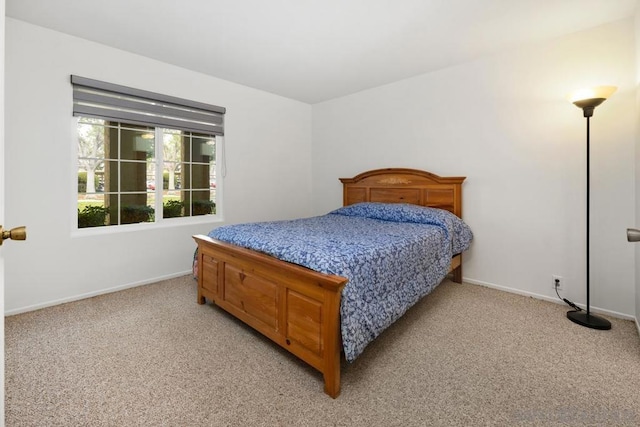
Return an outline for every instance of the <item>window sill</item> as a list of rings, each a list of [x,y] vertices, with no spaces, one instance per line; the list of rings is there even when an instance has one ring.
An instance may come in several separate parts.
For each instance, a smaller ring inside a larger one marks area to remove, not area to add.
[[[71,231],[71,238],[77,238],[104,235],[119,233],[135,232],[162,229],[184,227],[202,224],[214,224],[223,222],[222,216],[216,215],[202,215],[195,217],[187,217],[163,219],[162,221],[112,226],[90,227],[80,229],[76,228]]]

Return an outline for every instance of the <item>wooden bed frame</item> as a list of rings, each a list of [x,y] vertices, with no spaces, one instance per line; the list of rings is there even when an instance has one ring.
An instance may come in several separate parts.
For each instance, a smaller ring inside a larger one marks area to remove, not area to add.
[[[319,273],[301,266],[282,261],[265,254],[212,239],[202,234],[194,237],[198,245],[198,286],[197,303],[204,304],[208,298],[221,308],[257,330],[322,373],[324,378],[324,391],[334,399],[340,394],[340,361],[341,352],[340,309],[341,291],[347,282],[347,278]],[[345,206],[361,202],[407,203],[447,209],[461,218],[462,212],[462,183],[465,177],[440,177],[428,172],[411,169],[391,168],[368,171],[351,178],[340,178],[343,185],[343,202]],[[460,283],[462,279],[461,255],[455,255],[452,260],[450,271],[453,281]]]

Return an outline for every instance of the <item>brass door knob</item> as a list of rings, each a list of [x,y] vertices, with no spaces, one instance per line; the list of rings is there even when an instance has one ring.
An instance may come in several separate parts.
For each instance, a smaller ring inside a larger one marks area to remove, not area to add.
[[[0,226],[0,245],[2,245],[3,241],[7,239],[18,240],[26,240],[27,235],[25,226],[16,227],[8,231],[4,230],[2,226]]]

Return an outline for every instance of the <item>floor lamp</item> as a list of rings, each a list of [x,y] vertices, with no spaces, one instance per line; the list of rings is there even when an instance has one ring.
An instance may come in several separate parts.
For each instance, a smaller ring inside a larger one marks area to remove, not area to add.
[[[589,195],[590,181],[590,119],[593,115],[594,109],[615,92],[616,86],[599,86],[592,88],[579,90],[570,95],[570,99],[575,105],[583,110],[583,115],[586,119],[587,128],[586,139],[587,144],[586,149],[586,213],[586,311],[578,310],[572,310],[567,313],[567,317],[573,322],[589,328],[595,329],[606,330],[611,329],[611,324],[608,320],[590,313],[590,289],[589,285],[590,277],[589,265],[590,259],[589,251],[590,247],[589,240],[590,219],[589,215],[590,209],[590,199]]]

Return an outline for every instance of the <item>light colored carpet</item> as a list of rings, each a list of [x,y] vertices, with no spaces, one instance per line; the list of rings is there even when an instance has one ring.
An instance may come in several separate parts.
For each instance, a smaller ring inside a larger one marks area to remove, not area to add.
[[[613,318],[611,331],[596,331],[576,325],[565,318],[566,307],[468,284],[459,285],[446,281],[368,347],[352,365],[342,364],[342,395],[335,401],[324,394],[321,375],[216,307],[196,304],[195,284],[189,276],[6,318],[6,380],[5,405],[7,426],[425,426],[640,425],[640,341],[634,323]]]

